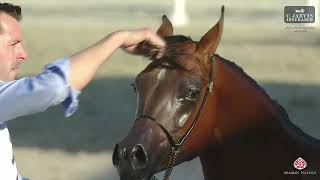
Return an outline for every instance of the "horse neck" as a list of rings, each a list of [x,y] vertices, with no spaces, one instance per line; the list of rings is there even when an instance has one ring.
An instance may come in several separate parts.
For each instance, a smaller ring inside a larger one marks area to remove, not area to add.
[[[272,123],[277,123],[277,109],[274,105],[273,101],[256,82],[243,72],[241,68],[229,61],[217,58],[215,65],[215,75],[214,79],[215,85],[213,98],[215,105],[215,127],[218,137],[214,140],[221,141],[225,138],[232,138],[232,136],[249,128],[260,127]]]
[[[229,148],[222,148],[224,152],[226,149],[232,154],[246,153],[241,151],[241,149],[247,150],[248,141],[252,144],[263,148],[269,146],[273,143],[281,145],[282,143],[288,144],[294,140],[288,135],[280,124],[278,110],[273,101],[259,86],[236,65],[228,61],[218,58],[217,58],[215,63],[214,92],[209,101],[214,103],[213,107],[215,108],[210,117],[215,121],[212,127],[213,131],[211,147],[208,148],[206,152],[200,155],[201,162],[203,167],[204,175],[206,180],[213,179],[213,174],[218,173],[219,168],[215,166],[220,162],[225,163],[229,160],[228,157],[223,157],[220,152],[221,148],[217,148],[215,147],[224,146],[225,141]],[[287,151],[291,150],[291,154],[284,151],[279,153],[283,157],[298,153],[288,147]],[[250,147],[248,152],[255,153],[254,148]],[[234,159],[230,159],[230,164],[234,163]]]

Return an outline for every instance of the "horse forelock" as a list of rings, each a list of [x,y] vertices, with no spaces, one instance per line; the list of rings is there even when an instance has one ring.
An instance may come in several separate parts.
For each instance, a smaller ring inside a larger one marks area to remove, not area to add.
[[[193,41],[190,36],[179,35],[175,35],[173,36],[169,36],[164,38],[166,42],[168,45],[172,44],[185,42],[188,41]]]
[[[191,43],[196,43],[191,38],[183,35],[177,35],[173,36],[169,36],[164,38],[164,41],[165,39],[167,45],[163,56],[160,60],[155,58],[154,56],[149,56],[149,58],[152,62],[149,66],[149,68],[155,68],[159,67],[173,69],[178,69],[190,72],[191,70],[186,68],[178,62],[178,59],[183,61],[189,59],[193,59],[194,57],[194,53],[189,53],[181,52],[177,51],[177,48],[184,49],[184,48],[183,44],[186,43],[190,42]],[[185,47],[186,50],[189,47]]]

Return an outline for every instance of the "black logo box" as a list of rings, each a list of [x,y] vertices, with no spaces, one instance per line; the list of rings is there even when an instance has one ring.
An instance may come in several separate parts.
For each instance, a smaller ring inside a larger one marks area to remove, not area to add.
[[[284,22],[287,23],[314,23],[315,21],[315,7],[313,6],[285,6],[284,9]]]

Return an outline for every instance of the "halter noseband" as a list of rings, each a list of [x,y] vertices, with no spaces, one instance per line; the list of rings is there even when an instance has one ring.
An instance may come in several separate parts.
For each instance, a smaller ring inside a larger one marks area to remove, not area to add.
[[[213,56],[211,56],[210,64],[209,79],[204,96],[199,109],[193,122],[188,130],[182,137],[178,143],[176,143],[173,137],[170,133],[159,121],[152,117],[148,115],[142,115],[138,117],[135,121],[139,119],[144,118],[152,121],[158,126],[159,126],[166,135],[171,147],[171,153],[168,165],[163,180],[168,180],[171,173],[175,164],[177,158],[180,151],[180,148],[184,142],[190,134],[193,129],[198,121],[206,103],[207,98],[209,93],[211,93],[213,89],[213,67],[215,59],[213,54]],[[156,179],[155,175],[154,177],[153,175],[152,180],[156,180]]]

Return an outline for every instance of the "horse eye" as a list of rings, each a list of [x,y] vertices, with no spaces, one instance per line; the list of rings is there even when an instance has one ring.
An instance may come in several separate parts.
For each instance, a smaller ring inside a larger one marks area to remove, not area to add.
[[[137,87],[136,89],[135,83],[131,83],[130,86],[132,86],[132,87],[135,93],[136,91],[137,93]]]
[[[198,89],[191,89],[188,93],[186,97],[186,99],[192,101],[196,100],[196,99],[200,93],[200,90]]]

